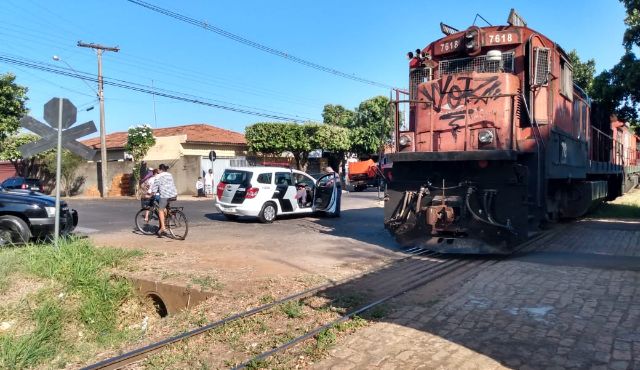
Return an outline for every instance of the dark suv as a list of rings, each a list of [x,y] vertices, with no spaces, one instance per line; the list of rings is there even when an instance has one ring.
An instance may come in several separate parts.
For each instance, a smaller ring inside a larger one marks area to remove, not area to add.
[[[20,189],[27,190],[43,192],[43,188],[41,183],[39,179],[34,178],[16,177],[10,177],[3,181],[0,186],[6,189]]]
[[[55,214],[55,198],[43,194],[38,192],[12,189],[6,189],[0,186],[0,246],[27,242],[33,238],[44,238],[54,234]],[[66,202],[60,201],[60,235],[66,235],[74,230],[78,222],[78,215],[76,211],[69,208]]]

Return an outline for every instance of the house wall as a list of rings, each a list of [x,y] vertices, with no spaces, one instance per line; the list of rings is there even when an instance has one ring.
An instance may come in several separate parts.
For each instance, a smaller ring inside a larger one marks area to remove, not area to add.
[[[170,167],[169,171],[173,176],[178,193],[182,195],[187,194],[195,195],[195,183],[199,175],[200,167],[200,156],[184,156],[176,160],[170,161],[146,161],[149,167],[156,168],[162,163],[166,164]],[[109,162],[107,168],[107,177],[109,181],[107,185],[109,196],[123,196],[130,195],[133,190],[132,181],[133,161],[119,161],[117,162]],[[84,184],[79,188],[78,193],[87,196],[99,196],[99,184],[100,163],[93,162],[89,162],[82,165],[78,171],[78,176],[84,176]]]
[[[14,166],[11,162],[7,161],[0,161],[0,182],[1,182],[10,177],[12,177],[16,175],[15,167]]]

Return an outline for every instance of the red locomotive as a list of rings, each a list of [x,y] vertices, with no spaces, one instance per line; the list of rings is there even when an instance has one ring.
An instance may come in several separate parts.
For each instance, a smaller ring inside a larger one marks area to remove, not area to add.
[[[394,151],[386,154],[387,165],[382,165],[389,185],[385,206],[385,225],[401,243],[420,244],[430,249],[456,253],[508,253],[548,221],[581,216],[596,202],[616,197],[637,184],[640,172],[637,147],[638,138],[623,123],[606,119],[595,122],[589,97],[573,83],[571,62],[564,50],[547,37],[526,26],[524,20],[512,9],[506,26],[471,27],[462,32],[441,23],[445,36],[420,50],[411,64],[408,97],[394,101],[396,123]]]

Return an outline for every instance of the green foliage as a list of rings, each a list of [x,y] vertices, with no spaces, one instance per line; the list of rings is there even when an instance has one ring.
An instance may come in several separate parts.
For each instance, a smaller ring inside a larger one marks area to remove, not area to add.
[[[260,122],[247,127],[245,131],[245,137],[251,151],[265,154],[280,155],[284,152],[291,152],[296,160],[297,169],[305,170],[307,164],[309,151],[323,148],[314,148],[312,145],[312,138],[315,134],[319,125],[314,123],[300,124],[285,122]]]
[[[389,108],[389,99],[383,96],[377,96],[361,102],[355,111],[351,111],[339,105],[325,105],[323,112],[323,119],[325,123],[334,126],[344,127],[349,129],[349,136],[348,140],[343,140],[344,145],[348,141],[348,150],[343,150],[363,156],[379,152],[383,145],[391,139],[392,125]]]
[[[0,248],[0,272],[4,279],[19,285],[25,276],[40,278],[49,283],[31,295],[24,296],[20,304],[10,306],[10,311],[2,312],[2,317],[6,314],[30,329],[26,333],[17,325],[18,332],[11,331],[0,333],[0,369],[17,369],[29,367],[64,367],[65,358],[79,349],[93,342],[109,347],[125,340],[129,331],[117,329],[119,310],[125,298],[132,297],[132,287],[125,281],[112,279],[108,269],[119,266],[131,257],[141,252],[93,247],[87,239],[61,239],[59,250],[50,245],[30,245],[20,248]],[[74,338],[64,334],[68,330],[80,330],[94,335],[85,335],[79,346],[66,338]],[[58,364],[47,363],[55,357],[59,359]]]
[[[63,331],[63,310],[60,303],[49,299],[47,299],[39,304],[31,314],[31,318],[35,324],[35,329],[27,334],[18,336],[11,334],[0,336],[0,368],[7,369],[20,369],[34,366],[54,357],[58,352],[61,345],[61,339]]]
[[[245,133],[250,151],[268,154],[279,155],[287,151],[310,150],[310,144],[308,139],[305,135],[301,125],[295,123],[275,122],[259,122],[247,127]]]
[[[62,284],[67,290],[78,295],[80,300],[78,315],[81,322],[97,335],[96,339],[100,340],[105,339],[104,335],[113,333],[116,327],[117,308],[133,293],[131,285],[123,280],[112,280],[105,269],[119,266],[126,258],[140,254],[136,251],[128,251],[117,249],[95,248],[88,239],[71,238],[62,241],[57,249],[38,246],[30,246],[22,250],[22,258],[26,271],[36,276],[55,280]]]
[[[360,155],[365,155],[379,152],[384,145],[391,139],[392,125],[392,121],[389,112],[389,99],[383,96],[379,96],[365,100],[358,106],[353,128],[351,130],[351,151]]]
[[[153,129],[147,124],[142,125],[133,126],[128,129],[127,141],[125,145],[125,149],[133,158],[135,162],[142,160],[147,153],[149,149],[155,145],[156,141],[153,135]]]
[[[322,115],[324,123],[337,126],[351,128],[355,120],[356,113],[346,108],[341,105],[336,105],[328,104],[324,106]]]
[[[134,168],[133,173],[134,183],[137,186],[140,179],[140,162],[146,155],[151,147],[155,146],[156,140],[153,135],[153,131],[150,125],[145,124],[143,125],[133,126],[129,127],[128,132],[127,141],[125,145],[125,151],[132,156],[134,163]]]
[[[584,90],[587,94],[591,95],[595,72],[595,59],[590,59],[585,62],[582,62],[576,50],[574,48],[568,55],[573,68],[573,75],[574,83]]]
[[[298,301],[288,301],[281,305],[281,308],[282,312],[286,314],[288,318],[298,318],[302,316],[303,316],[303,305]]]
[[[349,129],[342,127],[324,124],[325,125],[317,125],[314,133],[311,137],[311,146],[317,149],[321,149],[332,152],[344,153],[350,149],[351,145]]]
[[[18,160],[22,158],[22,156],[18,148],[22,145],[32,142],[36,141],[41,138],[37,135],[28,133],[18,133],[20,134],[11,135],[6,138],[4,142],[0,147],[0,160]]]
[[[18,175],[28,177],[33,177],[37,176],[37,168],[36,163],[42,162],[42,159],[50,153],[54,153],[54,149],[39,153],[27,159],[23,159],[19,149],[19,147],[25,144],[37,141],[41,138],[37,135],[29,133],[18,133],[13,135],[8,136],[0,146],[0,160],[9,160],[14,166]]]
[[[19,126],[19,120],[23,115],[27,113],[26,102],[28,99],[26,95],[28,89],[15,83],[15,76],[9,73],[0,75],[0,147],[3,147],[5,139],[10,135],[16,132]]]
[[[72,195],[73,191],[77,189],[84,181],[84,177],[78,177],[76,176],[78,169],[85,161],[81,156],[75,154],[68,150],[63,149],[61,157],[61,178],[62,182],[61,190],[64,190],[65,197],[66,196]],[[47,151],[43,159],[43,164],[50,173],[55,174],[57,169],[57,155],[56,151]]]
[[[623,43],[627,52],[621,57],[620,62],[610,70],[605,70],[594,78],[590,93],[592,98],[601,112],[599,119],[607,119],[611,114],[615,114],[620,120],[628,122],[639,132],[638,127],[640,123],[639,117],[640,101],[640,61],[633,52],[633,46],[640,47],[640,0],[619,0],[625,5],[626,13],[625,23],[627,27],[623,37]]]
[[[627,51],[632,51],[631,50],[634,45],[640,47],[640,0],[620,0],[625,6],[626,10],[626,14],[625,23],[627,27],[623,39],[623,43]]]

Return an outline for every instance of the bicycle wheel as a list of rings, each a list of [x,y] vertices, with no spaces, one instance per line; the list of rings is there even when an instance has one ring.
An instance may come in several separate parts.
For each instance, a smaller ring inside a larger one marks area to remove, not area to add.
[[[174,239],[183,240],[186,238],[188,231],[188,221],[186,215],[182,211],[178,210],[170,210],[168,215],[166,221],[167,228]]]
[[[152,235],[156,233],[159,229],[159,219],[158,214],[156,209],[145,209],[143,208],[136,214],[135,219],[135,224],[137,229],[142,233],[146,235]],[[149,211],[148,217],[148,221],[145,221],[145,213]]]

